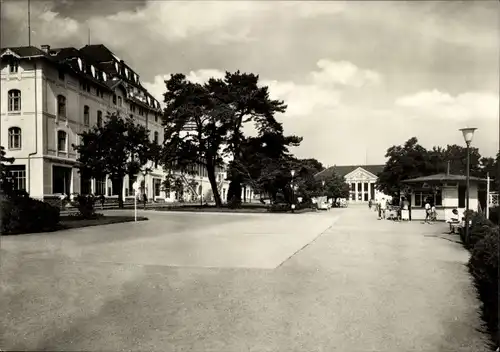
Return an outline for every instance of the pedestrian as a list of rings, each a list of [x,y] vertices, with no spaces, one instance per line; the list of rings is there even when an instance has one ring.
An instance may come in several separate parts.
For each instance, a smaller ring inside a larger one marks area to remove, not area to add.
[[[144,210],[146,210],[146,206],[148,199],[148,198],[146,194],[147,193],[143,193],[143,204]]]
[[[388,201],[384,198],[382,198],[380,206],[381,210],[380,211],[380,218],[386,219],[386,213]]]
[[[373,208],[372,207],[372,199],[370,199],[368,203],[369,209]]]
[[[426,202],[424,207],[425,209],[425,218],[424,223],[429,223],[429,220],[431,216],[431,206],[430,201],[427,197]]]

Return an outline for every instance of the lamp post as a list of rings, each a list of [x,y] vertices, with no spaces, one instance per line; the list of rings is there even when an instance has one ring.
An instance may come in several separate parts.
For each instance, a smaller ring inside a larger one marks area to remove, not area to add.
[[[292,170],[290,171],[292,179],[291,184],[292,198],[292,202],[291,207],[292,205],[292,212],[295,208],[294,199],[294,180],[295,170]]]
[[[467,148],[466,167],[466,199],[465,222],[465,241],[468,245],[469,237],[469,198],[470,176],[470,145],[472,141],[474,133],[477,128],[464,128],[459,130],[462,131],[464,139],[466,143]]]

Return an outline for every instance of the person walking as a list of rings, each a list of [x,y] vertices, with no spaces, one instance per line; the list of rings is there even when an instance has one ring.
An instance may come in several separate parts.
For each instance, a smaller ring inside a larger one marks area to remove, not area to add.
[[[381,213],[380,211],[381,218],[386,219],[386,215],[387,205],[388,201],[384,198],[382,198],[380,206],[381,210]]]
[[[431,205],[429,200],[427,197],[426,202],[424,207],[425,209],[425,218],[424,223],[430,223],[429,220],[431,216]]]
[[[368,204],[370,211],[372,207],[372,199],[370,199],[368,203]]]

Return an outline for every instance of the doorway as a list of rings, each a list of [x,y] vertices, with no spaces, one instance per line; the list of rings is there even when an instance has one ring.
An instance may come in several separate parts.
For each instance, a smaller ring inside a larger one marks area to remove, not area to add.
[[[64,194],[69,195],[71,191],[71,182],[72,168],[70,167],[57,166],[53,165],[52,170],[52,194]]]

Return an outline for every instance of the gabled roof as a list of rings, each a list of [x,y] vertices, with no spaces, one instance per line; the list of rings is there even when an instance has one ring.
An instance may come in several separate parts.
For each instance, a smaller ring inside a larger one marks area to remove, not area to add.
[[[343,166],[333,166],[326,169],[316,174],[315,178],[321,179],[325,179],[331,177],[334,172],[341,177],[345,177],[346,175],[359,168],[361,168],[377,176],[381,172],[383,171],[385,165],[347,165]]]
[[[5,53],[5,52],[9,50],[18,56],[22,58],[34,57],[37,56],[37,57],[41,56],[45,57],[49,57],[44,51],[36,47],[30,46],[24,46],[22,47],[18,47],[2,48],[0,54],[1,55]]]
[[[447,182],[445,181],[454,182],[466,182],[466,176],[462,175],[457,175],[451,174],[441,173],[432,175],[419,177],[402,181],[404,183],[413,183],[436,182]],[[470,176],[470,181],[482,182],[486,182],[487,180],[481,178]]]

